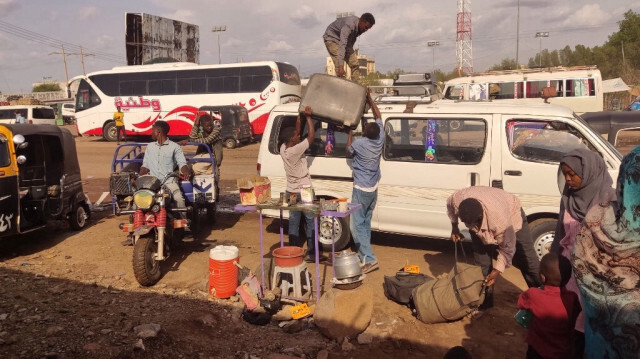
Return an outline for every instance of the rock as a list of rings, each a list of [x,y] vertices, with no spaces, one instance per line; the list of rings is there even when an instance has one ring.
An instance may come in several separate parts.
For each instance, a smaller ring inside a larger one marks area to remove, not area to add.
[[[138,339],[138,340],[134,345],[134,351],[144,351],[146,350],[142,339]]]
[[[345,338],[341,346],[342,351],[346,351],[347,352],[356,349],[354,345],[350,343],[346,337]]]
[[[265,359],[299,359],[298,357],[277,353],[272,353],[265,357]]]
[[[94,334],[94,332],[90,331],[88,331],[84,333],[84,337],[88,338],[89,337],[93,336]]]
[[[213,327],[216,323],[217,322],[215,316],[214,316],[210,313],[206,313],[201,319],[200,317],[200,322],[204,325]]]
[[[47,290],[51,293],[56,295],[63,294],[65,290],[63,284],[59,284],[61,285],[58,285]]]
[[[9,314],[7,313],[2,313],[4,314],[0,314],[0,320],[4,321],[5,320],[7,319]]]
[[[134,327],[134,331],[136,335],[140,338],[144,339],[156,337],[158,333],[161,329],[161,327],[159,324],[151,323],[149,324],[144,324]]]
[[[285,333],[287,333],[291,334],[299,332],[305,329],[306,329],[307,324],[306,320],[302,319],[304,320],[293,320],[285,322],[281,322],[279,326],[282,328]]]
[[[114,330],[110,329],[102,329],[101,332],[101,334],[106,335],[112,332]]]
[[[369,333],[364,332],[364,333],[359,334],[357,338],[357,342],[360,344],[371,344],[373,340],[373,336]]]
[[[313,315],[314,323],[322,334],[330,338],[335,339],[346,337],[353,337],[362,332],[368,327],[372,317],[373,307],[373,293],[369,286],[364,285],[352,290],[341,290],[333,288],[329,289],[316,303],[314,317]]]
[[[100,350],[101,348],[100,344],[93,342],[91,343],[89,343],[84,346],[83,345],[83,350],[91,352],[96,352]]]
[[[329,355],[329,354],[328,350],[324,349],[322,350],[320,350],[317,354],[316,359],[328,359]]]
[[[281,308],[281,310],[276,313],[272,318],[275,320],[280,321],[286,321],[291,320],[293,319],[290,311],[293,306],[291,305],[286,305]]]
[[[47,352],[49,353],[45,353],[44,356],[47,359],[55,359],[59,357],[57,353],[53,352]]]
[[[54,336],[63,331],[64,329],[63,327],[59,326],[51,326],[53,327],[49,327],[46,331],[46,335],[49,336]]]

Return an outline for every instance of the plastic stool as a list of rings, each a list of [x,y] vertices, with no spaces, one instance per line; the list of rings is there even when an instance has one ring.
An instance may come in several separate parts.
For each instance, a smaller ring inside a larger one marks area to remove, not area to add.
[[[299,298],[303,298],[303,295],[309,294],[311,290],[310,274],[305,263],[304,262],[294,267],[285,267],[275,266],[274,269],[271,288],[280,287],[283,296],[291,296],[290,292],[293,291],[293,296]]]

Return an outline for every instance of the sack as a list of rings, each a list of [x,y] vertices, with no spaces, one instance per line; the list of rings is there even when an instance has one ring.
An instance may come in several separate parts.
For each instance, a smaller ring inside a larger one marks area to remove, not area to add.
[[[417,274],[398,271],[395,276],[384,276],[383,289],[384,287],[384,293],[387,298],[401,304],[409,304],[411,301],[413,289],[426,282],[435,279],[421,273]]]
[[[455,264],[448,277],[429,281],[413,289],[412,295],[418,319],[426,323],[436,323],[457,320],[470,313],[484,302],[484,277],[481,267],[465,263],[458,262],[457,255],[457,245],[456,243],[455,258]]]

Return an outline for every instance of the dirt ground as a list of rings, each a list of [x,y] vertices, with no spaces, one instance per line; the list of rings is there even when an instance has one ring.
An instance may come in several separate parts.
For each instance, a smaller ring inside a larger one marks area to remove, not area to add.
[[[69,231],[66,224],[53,224],[43,231],[0,242],[0,358],[217,358],[317,358],[328,352],[328,358],[441,358],[448,348],[462,344],[477,358],[507,358],[524,357],[526,346],[524,339],[525,331],[513,321],[517,296],[526,286],[518,271],[510,268],[497,283],[495,307],[476,317],[445,324],[426,325],[414,318],[408,309],[385,299],[382,287],[383,275],[392,275],[407,262],[419,265],[423,273],[437,276],[449,271],[453,263],[453,245],[448,241],[374,233],[372,243],[380,262],[380,269],[368,275],[363,284],[372,288],[374,309],[371,325],[376,333],[371,344],[360,344],[353,338],[351,350],[323,336],[307,321],[302,332],[287,334],[274,323],[264,326],[251,325],[240,319],[237,307],[226,301],[212,301],[207,294],[209,249],[220,244],[234,244],[240,249],[240,262],[250,268],[258,268],[260,260],[258,215],[233,213],[233,206],[239,201],[235,188],[235,178],[254,174],[259,143],[231,150],[225,150],[222,168],[222,196],[216,223],[200,232],[195,241],[182,243],[168,259],[166,273],[156,286],[149,288],[140,287],[134,279],[131,263],[133,248],[120,245],[125,238],[117,226],[127,218],[111,216],[108,212],[95,213],[88,228],[80,232]],[[93,202],[108,188],[109,168],[115,145],[92,138],[77,138],[77,145],[85,188]],[[267,219],[265,223],[265,247],[271,249],[279,245],[278,221]],[[139,343],[133,327],[152,323],[159,324],[161,329],[158,334]],[[321,264],[322,284],[328,286],[332,269]]]

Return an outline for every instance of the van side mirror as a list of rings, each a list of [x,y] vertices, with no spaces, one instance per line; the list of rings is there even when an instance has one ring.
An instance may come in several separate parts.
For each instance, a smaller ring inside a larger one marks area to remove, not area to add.
[[[23,155],[19,155],[17,158],[17,163],[20,165],[24,164],[25,162],[26,164],[27,158]]]

